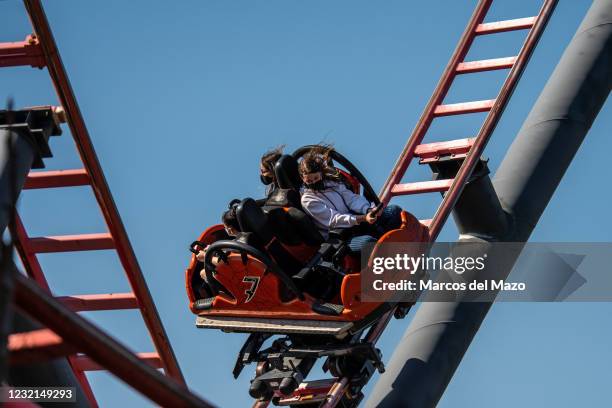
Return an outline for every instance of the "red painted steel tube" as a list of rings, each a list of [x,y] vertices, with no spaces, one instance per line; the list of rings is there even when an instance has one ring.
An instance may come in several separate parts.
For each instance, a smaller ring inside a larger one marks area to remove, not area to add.
[[[75,364],[78,369],[84,371],[97,371],[106,370],[106,368],[96,362],[85,355],[79,355],[75,357]],[[156,369],[163,368],[163,366],[158,354],[155,352],[149,352],[147,353],[137,353],[138,358],[152,367]]]
[[[50,289],[48,283],[36,256],[29,244],[30,240],[20,217],[17,213],[15,219],[15,231],[13,231],[17,239],[14,242],[18,253],[25,268],[28,275],[32,278],[43,288],[50,293]]]
[[[510,71],[497,97],[494,105],[484,122],[477,136],[474,144],[470,152],[464,161],[454,180],[453,184],[444,197],[430,226],[430,232],[431,240],[434,241],[439,233],[453,208],[474,168],[485,148],[489,138],[496,126],[517,83],[520,78],[547,23],[558,0],[545,0],[532,28],[529,32],[521,49],[516,62]]]
[[[109,294],[76,295],[56,297],[62,304],[74,312],[83,311],[119,310],[120,309],[134,309],[138,308],[138,301],[133,293],[113,293]]]
[[[342,398],[345,392],[349,382],[348,378],[344,377],[334,384],[328,395],[327,399],[321,406],[321,408],[334,408],[339,402]]]
[[[495,100],[483,100],[479,101],[475,101],[458,103],[452,104],[438,105],[434,110],[434,116],[438,117],[441,116],[447,116],[463,114],[482,112],[490,111],[493,106],[494,106]]]
[[[22,66],[26,66],[28,65],[37,68],[43,68],[45,65],[45,60],[38,41],[35,37],[30,35],[26,39],[25,41],[20,42],[0,43],[0,67]]]
[[[15,231],[11,232],[18,238],[14,242],[18,253],[29,277],[35,280],[42,289],[49,293],[51,293],[48,283],[36,255],[29,246],[29,238],[20,217],[16,213],[15,220]],[[98,406],[90,384],[84,373],[75,368],[74,361],[74,356],[69,356],[68,360],[78,381],[92,408],[97,408]]]
[[[47,19],[41,4],[40,0],[24,0],[29,16],[46,58],[47,66],[62,105],[65,111],[66,117],[81,157],[91,178],[94,192],[103,214],[110,232],[114,238],[120,260],[124,268],[133,291],[138,297],[144,321],[152,337],[153,342],[164,364],[164,370],[170,376],[184,384],[185,381],[150,293],[112,196],[94,149],[86,126],[63,64]]]
[[[72,252],[77,251],[106,250],[115,248],[113,237],[108,233],[97,233],[93,234],[66,235],[62,236],[36,237],[29,239],[29,245],[31,250],[35,253]]]
[[[380,195],[381,201],[386,205],[392,197],[391,191],[393,186],[399,183],[408,167],[413,156],[415,148],[420,144],[434,117],[434,108],[442,103],[447,93],[456,74],[456,69],[459,63],[463,61],[474,39],[476,27],[481,24],[493,0],[481,0],[478,4],[472,16],[437,85],[416,126],[393,168],[392,172],[382,188]]]
[[[16,274],[15,283],[15,303],[20,309],[46,326],[83,353],[156,403],[164,407],[211,407],[211,405],[189,391],[184,385],[173,379],[162,374],[141,360],[124,346],[83,318],[65,307],[46,292],[30,279],[20,274]]]
[[[415,149],[414,156],[421,158],[422,162],[427,159],[439,157],[443,155],[452,155],[467,154],[471,148],[474,142],[474,138],[467,138],[463,139],[459,139],[450,141],[421,144]]]
[[[334,408],[340,401],[349,384],[350,379],[346,377],[343,377],[336,382],[332,387],[326,401],[320,408]],[[365,341],[370,344],[375,345],[381,336],[393,315],[393,310],[385,313],[369,331],[366,336]]]
[[[394,186],[391,192],[394,196],[417,194],[423,193],[438,192],[445,191],[449,189],[452,184],[453,180],[451,179],[444,179],[442,180],[436,180],[419,182],[400,184]]]
[[[386,204],[390,200],[392,187],[400,182],[406,170],[417,146],[424,136],[431,122],[433,108],[444,98],[454,77],[450,69],[455,70],[457,65],[465,56],[474,38],[475,22],[477,27],[484,17],[492,1],[482,0],[478,5],[438,85],[416,127],[395,166],[381,193],[381,200]],[[500,116],[542,33],[558,0],[545,0],[535,22],[526,39],[514,65],[510,71],[502,89],[480,132],[479,136],[486,132],[490,135],[498,121]],[[478,137],[471,152],[464,161],[462,168],[457,175],[451,188],[446,194],[440,207],[431,221],[430,228],[430,242],[435,240],[454,205],[483,150],[488,138]],[[366,337],[374,345],[391,319],[392,312],[387,312],[370,331]],[[336,404],[326,404],[328,408],[333,408]]]
[[[472,16],[439,81],[415,128],[401,153],[381,191],[380,196],[382,202],[386,205],[392,197],[392,188],[401,181],[413,157],[415,149],[421,142],[433,120],[435,107],[441,104],[448,91],[455,76],[457,65],[463,61],[475,36],[475,29],[483,20],[493,0],[480,0]],[[394,312],[390,311],[383,316],[370,331],[367,336],[367,340],[375,344],[387,325]],[[343,392],[349,379],[343,378],[337,384],[344,384],[341,391]],[[328,401],[325,406],[329,408],[335,407],[339,400],[332,402]]]
[[[49,329],[41,329],[28,332],[10,334],[8,339],[9,361],[12,364],[29,364],[61,357],[65,357],[76,352],[75,348]]]
[[[85,169],[69,169],[71,170],[48,171],[30,172],[27,177],[23,189],[34,189],[51,188],[80,186],[89,185],[90,183],[89,175]]]
[[[508,57],[492,59],[463,62],[457,65],[456,74],[463,74],[480,72],[504,69],[511,68],[515,62],[517,58],[516,56],[512,57]]]
[[[532,27],[535,23],[538,16],[528,17],[524,18],[500,21],[480,24],[475,31],[477,35],[484,35],[497,33],[517,30],[528,29]]]

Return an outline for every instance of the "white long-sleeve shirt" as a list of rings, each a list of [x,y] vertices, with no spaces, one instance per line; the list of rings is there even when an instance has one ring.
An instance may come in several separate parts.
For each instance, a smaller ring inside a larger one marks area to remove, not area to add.
[[[324,190],[317,191],[306,188],[302,191],[301,202],[302,206],[306,213],[312,217],[317,227],[326,239],[330,229],[339,228],[346,228],[357,225],[357,218],[355,214],[365,214],[372,205],[362,195],[356,194],[347,188],[344,184],[331,181],[326,181]]]

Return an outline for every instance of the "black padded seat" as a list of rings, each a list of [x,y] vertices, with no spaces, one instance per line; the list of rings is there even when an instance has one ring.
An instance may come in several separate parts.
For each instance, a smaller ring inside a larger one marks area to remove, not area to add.
[[[274,235],[269,225],[267,216],[261,208],[257,205],[256,201],[251,198],[245,198],[236,208],[236,215],[241,231],[246,232],[252,232],[261,240],[264,245],[273,239]]]
[[[297,208],[293,207],[284,208],[270,206],[272,207],[264,207],[264,210],[267,214],[270,227],[275,235],[283,244],[290,245],[297,245],[302,243],[313,246],[321,244],[324,240],[311,219],[304,212]]]
[[[302,181],[298,169],[298,163],[295,157],[291,155],[282,155],[275,164],[274,170],[279,189],[268,199],[263,207],[267,214],[272,229],[280,241],[288,245],[296,245],[302,243],[309,245],[319,245],[324,241],[311,218],[302,211],[301,199],[299,191],[302,185]]]
[[[300,244],[302,241],[301,236],[297,234],[292,225],[286,210],[282,207],[277,207],[274,206],[270,207],[264,207],[264,210],[267,214],[270,226],[274,234],[281,243],[292,246]]]
[[[285,250],[279,242],[273,239],[279,236],[272,230],[269,216],[257,204],[252,198],[246,198],[236,207],[236,215],[242,231],[252,233],[256,238],[256,242],[261,242],[261,246],[274,258],[283,271],[290,276],[298,272],[301,267],[300,263],[289,253]],[[277,209],[281,211],[285,211],[281,208]]]
[[[277,161],[274,166],[274,170],[278,186],[282,189],[290,189],[298,191],[302,185],[302,181],[299,173],[297,160],[291,155],[282,155]]]
[[[325,241],[310,216],[309,216],[300,209],[292,207],[287,210],[287,214],[290,216],[292,226],[301,237],[304,243],[308,245],[321,245]]]
[[[274,191],[265,201],[266,202],[262,205],[266,208],[281,207],[292,207],[301,208],[301,199],[300,194],[297,190],[280,188]]]
[[[260,240],[254,233],[250,232],[239,232],[234,239],[237,242],[243,243],[261,250],[265,249],[264,248],[264,244]]]

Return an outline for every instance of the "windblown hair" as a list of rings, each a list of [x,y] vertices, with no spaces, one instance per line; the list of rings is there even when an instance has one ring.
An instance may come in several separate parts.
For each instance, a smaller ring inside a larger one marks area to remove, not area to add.
[[[299,164],[299,170],[300,174],[306,174],[318,172],[321,172],[324,180],[330,180],[339,182],[343,182],[343,179],[338,169],[333,166],[332,155],[334,149],[332,145],[318,144],[305,154]]]
[[[285,145],[280,145],[264,153],[261,158],[260,162],[262,166],[274,176],[274,165],[282,155]]]
[[[221,218],[222,222],[225,226],[230,227],[237,231],[240,231],[239,221],[237,220],[236,211],[237,206],[240,204],[240,200],[235,199],[230,202],[228,206],[228,210],[223,213]]]

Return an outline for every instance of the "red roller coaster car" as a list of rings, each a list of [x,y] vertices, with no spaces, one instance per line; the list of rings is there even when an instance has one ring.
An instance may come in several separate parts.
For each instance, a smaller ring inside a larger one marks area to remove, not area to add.
[[[205,230],[189,249],[194,253],[186,273],[186,286],[191,311],[197,315],[196,327],[251,334],[240,354],[234,373],[237,377],[245,363],[258,362],[257,378],[251,384],[251,395],[257,398],[269,397],[273,393],[284,397],[294,391],[319,356],[331,358],[327,365],[337,376],[346,374],[346,370],[358,372],[368,364],[383,369],[378,351],[360,340],[362,333],[395,305],[391,302],[362,302],[361,297],[361,256],[348,251],[347,240],[351,235],[351,229],[331,231],[328,239],[324,240],[310,218],[301,210],[300,193],[301,182],[298,172],[298,160],[313,147],[305,146],[290,155],[284,155],[274,164],[278,188],[262,205],[251,198],[243,199],[235,209],[241,232],[235,237],[229,237],[223,225],[215,225]],[[428,240],[427,229],[411,214],[402,211],[402,223],[399,229],[389,231],[379,238],[370,257],[375,256],[383,242],[424,242]],[[339,168],[348,186],[356,193],[362,192],[368,201],[380,204],[379,199],[366,179],[351,162],[337,152],[332,152],[333,165]],[[264,341],[274,335],[287,335],[283,339],[275,341],[269,349],[259,351]],[[195,255],[206,247],[204,262],[199,262]],[[270,361],[270,354],[276,355],[276,363]],[[406,312],[406,308],[398,308],[396,313]]]

